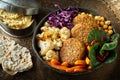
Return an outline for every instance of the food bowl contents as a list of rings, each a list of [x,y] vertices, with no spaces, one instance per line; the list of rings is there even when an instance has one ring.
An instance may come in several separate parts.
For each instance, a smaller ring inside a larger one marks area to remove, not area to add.
[[[10,28],[13,29],[18,29],[16,30],[23,29],[24,29],[30,26],[33,22],[32,16],[26,16],[22,14],[15,13],[4,10],[5,9],[0,9],[0,20]]]
[[[37,34],[36,37],[37,45],[39,49],[39,53],[42,57],[45,62],[54,68],[64,71],[69,72],[81,72],[89,70],[94,68],[98,66],[102,63],[110,63],[116,59],[117,55],[115,52],[115,48],[117,47],[118,42],[119,34],[115,33],[114,32],[110,21],[105,19],[103,16],[96,16],[91,13],[84,12],[80,12],[79,9],[68,7],[70,8],[61,9],[51,14],[46,18],[47,20],[45,21],[43,26],[40,26],[40,30]]]
[[[25,71],[31,68],[32,68],[33,65],[31,57],[30,52],[27,48],[15,43],[15,41],[7,39],[6,37],[0,36],[0,63],[2,66],[3,70],[7,73],[11,75],[15,75],[16,73]]]

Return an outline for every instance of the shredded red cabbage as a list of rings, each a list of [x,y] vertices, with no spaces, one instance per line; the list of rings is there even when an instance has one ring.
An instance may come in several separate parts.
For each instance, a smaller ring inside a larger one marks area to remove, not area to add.
[[[71,7],[67,7],[69,8],[61,9],[58,5],[54,5],[60,9],[58,11],[53,13],[49,16],[47,21],[50,25],[55,26],[60,28],[65,27],[69,28],[70,30],[73,26],[72,21],[74,17],[78,14],[78,9]]]

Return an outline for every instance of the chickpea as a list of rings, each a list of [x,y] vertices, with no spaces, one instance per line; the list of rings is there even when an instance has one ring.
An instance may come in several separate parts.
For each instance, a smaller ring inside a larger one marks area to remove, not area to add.
[[[110,35],[113,34],[113,30],[108,30],[108,34]]]
[[[109,21],[105,21],[106,26],[107,25],[110,25],[111,23],[111,21],[107,20]]]
[[[100,25],[103,26],[104,24],[104,22],[102,21],[100,21]]]
[[[105,20],[104,17],[101,17],[100,20],[103,21]]]
[[[90,17],[92,17],[92,14],[89,14]]]
[[[112,26],[108,26],[108,29],[111,30],[112,30]]]
[[[103,30],[107,33],[108,33],[108,29]]]
[[[95,16],[95,20],[100,20],[100,16]]]
[[[103,29],[107,29],[108,27],[108,25],[103,25]]]

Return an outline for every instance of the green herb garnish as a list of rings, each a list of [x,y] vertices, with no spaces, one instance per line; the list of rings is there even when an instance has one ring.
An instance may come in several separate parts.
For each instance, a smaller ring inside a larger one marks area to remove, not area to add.
[[[93,30],[92,30],[88,36],[87,43],[88,41],[88,45],[89,43],[90,45],[93,40],[97,40],[100,41],[93,44],[95,45],[92,45],[88,54],[89,57],[91,61],[90,65],[93,67],[94,67],[101,63],[101,62],[103,62],[98,60],[96,55],[99,55],[101,59],[103,56],[104,58],[105,53],[105,51],[109,52],[109,55],[106,57],[105,58],[106,58],[104,62],[106,63],[110,63],[114,61],[116,59],[117,55],[115,52],[115,48],[116,48],[118,44],[119,34],[118,33],[114,34],[112,36],[106,35],[108,34],[103,31],[104,30],[99,30],[95,29]]]

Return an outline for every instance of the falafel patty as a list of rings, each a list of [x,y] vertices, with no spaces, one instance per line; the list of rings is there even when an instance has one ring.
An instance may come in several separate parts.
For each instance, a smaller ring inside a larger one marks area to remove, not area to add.
[[[97,28],[98,26],[97,22],[96,21],[92,15],[83,13],[82,14],[78,14],[73,20],[74,27],[72,28],[71,33],[72,37],[77,38],[81,41],[84,41],[82,42],[87,43],[87,38],[91,30]]]
[[[63,45],[60,51],[60,57],[62,62],[68,62],[68,64],[73,65],[75,64],[73,63],[77,60],[83,59],[85,55],[85,45],[77,39],[75,38],[70,38],[66,40],[63,42]]]

